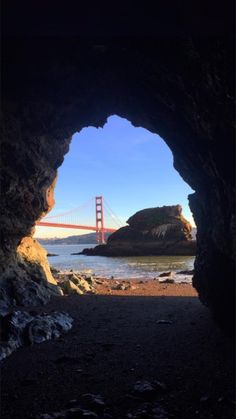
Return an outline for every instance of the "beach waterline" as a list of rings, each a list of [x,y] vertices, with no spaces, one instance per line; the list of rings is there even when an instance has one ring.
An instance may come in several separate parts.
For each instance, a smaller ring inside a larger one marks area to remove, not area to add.
[[[105,277],[117,279],[130,279],[134,278],[139,279],[152,279],[156,277],[161,273],[170,271],[175,272],[188,270],[192,270],[194,266],[194,261],[195,257],[191,256],[155,256],[111,257],[98,256],[72,255],[71,253],[80,253],[84,248],[95,247],[95,244],[79,245],[61,245],[44,245],[44,248],[50,253],[58,255],[49,258],[50,265],[58,269],[63,270],[86,271],[91,274],[94,273],[95,275]],[[175,282],[182,282],[182,281],[191,283],[192,275],[174,275]]]

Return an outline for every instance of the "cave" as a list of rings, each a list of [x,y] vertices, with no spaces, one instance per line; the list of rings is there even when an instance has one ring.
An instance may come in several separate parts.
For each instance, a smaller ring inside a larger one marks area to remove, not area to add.
[[[159,30],[159,34],[146,37],[87,37],[65,35],[67,28],[56,27],[55,37],[47,33],[40,33],[40,27],[17,25],[15,20],[8,25],[3,41],[2,101],[3,115],[1,152],[2,160],[1,189],[1,251],[2,297],[12,302],[12,281],[30,281],[32,268],[29,255],[27,270],[17,256],[17,247],[26,240],[28,248],[35,224],[53,205],[52,191],[58,167],[62,164],[73,134],[88,126],[102,127],[109,115],[114,114],[127,119],[135,126],[140,126],[163,137],[174,155],[174,167],[195,192],[189,196],[189,202],[197,227],[197,250],[193,283],[199,294],[200,300],[210,308],[216,321],[230,334],[234,328],[235,274],[234,267],[235,196],[234,135],[234,39],[225,29],[227,21],[223,25],[212,18],[213,24],[202,28],[203,32],[199,33],[177,35],[175,26],[169,32]],[[40,282],[40,273],[34,273]]]
[[[171,417],[232,418],[235,413],[235,352],[232,340],[235,330],[235,110],[235,34],[233,21],[235,16],[233,1],[223,5],[206,0],[203,4],[182,0],[178,2],[156,2],[154,10],[147,3],[103,6],[100,2],[84,12],[82,3],[73,8],[71,2],[3,0],[3,12],[1,118],[1,191],[0,310],[3,346],[9,335],[9,325],[15,315],[17,326],[13,350],[26,345],[9,356],[1,365],[2,416],[22,419],[28,417],[46,418],[85,416],[107,418],[144,417],[143,409],[149,410],[147,417]],[[57,171],[69,149],[72,135],[88,126],[102,127],[112,113],[128,120],[135,126],[142,127],[164,139],[173,154],[175,168],[195,193],[189,194],[189,203],[197,228],[197,248],[191,297],[174,295],[139,298],[97,295],[58,297],[58,287],[50,269],[45,252],[33,238],[36,223],[53,207]],[[34,341],[33,326],[43,338],[48,332],[46,324],[58,322],[61,330],[68,332],[66,337],[55,334],[56,339],[31,346]],[[155,392],[155,399],[143,398],[142,387],[150,390]],[[94,402],[102,404],[105,399],[105,408],[95,413]],[[89,412],[83,403],[90,398]]]

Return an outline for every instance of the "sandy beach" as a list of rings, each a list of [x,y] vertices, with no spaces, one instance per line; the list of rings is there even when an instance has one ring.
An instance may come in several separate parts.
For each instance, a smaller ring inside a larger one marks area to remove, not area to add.
[[[163,280],[163,284],[157,280],[143,280],[132,278],[134,279],[124,280],[120,279],[116,280],[104,278],[101,280],[102,284],[96,284],[97,291],[99,295],[129,296],[145,296],[149,297],[153,296],[160,297],[169,296],[184,297],[196,297],[197,293],[195,289],[190,284],[184,283],[179,284],[175,283],[171,284]],[[124,289],[119,289],[123,286]]]
[[[59,297],[52,300],[48,305],[33,310],[38,312],[65,311],[74,318],[73,328],[59,339],[19,349],[3,362],[1,370],[1,419],[18,419],[36,418],[40,414],[55,412],[63,412],[60,417],[90,417],[122,419],[127,418],[206,418],[233,419],[235,410],[234,387],[234,348],[231,340],[225,337],[213,322],[209,310],[201,304],[194,289],[188,284],[172,284],[138,280],[120,281],[101,279],[96,286],[97,294],[90,295]],[[77,410],[85,406],[90,415],[84,416]],[[100,395],[100,404],[94,401],[94,395]],[[73,413],[73,408],[78,411]]]

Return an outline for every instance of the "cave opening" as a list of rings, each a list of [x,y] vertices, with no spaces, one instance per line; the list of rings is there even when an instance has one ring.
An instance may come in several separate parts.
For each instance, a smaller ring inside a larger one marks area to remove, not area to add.
[[[134,78],[131,84],[133,96],[123,94],[124,86],[120,87],[120,83],[111,78],[111,71],[109,67],[108,85],[105,90],[102,82],[105,76],[98,73],[101,82],[97,83],[90,73],[85,85],[91,84],[93,91],[92,95],[87,97],[84,91],[80,92],[79,100],[72,90],[68,91],[66,101],[59,104],[41,105],[42,116],[38,118],[39,103],[34,103],[29,110],[31,121],[29,128],[16,124],[14,116],[8,122],[14,129],[9,128],[9,135],[13,137],[12,141],[5,141],[2,148],[5,161],[12,163],[14,156],[14,165],[10,164],[13,178],[21,175],[20,183],[17,183],[15,189],[11,189],[11,183],[5,185],[4,203],[8,216],[7,220],[13,219],[14,229],[8,222],[4,223],[2,256],[3,262],[4,278],[9,285],[13,272],[17,272],[19,277],[31,283],[32,268],[36,256],[36,264],[40,265],[39,250],[34,248],[31,238],[35,222],[54,205],[53,195],[54,183],[58,167],[62,164],[64,156],[68,151],[72,135],[85,127],[92,126],[97,128],[103,126],[110,115],[118,115],[132,122],[135,127],[140,126],[152,133],[158,133],[170,148],[174,157],[174,166],[184,179],[196,191],[190,195],[190,205],[198,230],[197,248],[193,284],[199,293],[201,301],[210,307],[218,321],[228,325],[227,317],[231,315],[234,308],[234,282],[232,274],[234,267],[231,253],[232,241],[228,240],[231,229],[231,185],[228,181],[231,175],[230,165],[224,170],[224,162],[219,161],[219,148],[215,147],[215,162],[210,147],[206,153],[206,125],[200,125],[197,129],[198,135],[193,128],[188,109],[185,114],[181,111],[176,115],[175,106],[167,101],[167,106],[158,104],[157,112],[154,117],[152,107],[156,105],[148,86],[149,98],[144,100],[143,90],[132,84],[138,82]],[[24,146],[24,135],[16,136],[18,141],[16,149],[14,148],[15,124],[20,131],[25,129],[30,139],[28,147]],[[14,290],[20,303],[32,304],[32,299],[18,294],[19,284],[14,280]],[[165,104],[167,99],[163,87],[155,85],[155,91],[159,90]],[[76,84],[77,76],[73,74],[70,80],[71,89]],[[85,109],[79,117],[78,110],[82,100]],[[39,297],[39,301],[48,301],[44,294]],[[223,279],[226,274],[228,287],[225,287]],[[229,202],[228,209],[225,213],[225,202]],[[54,285],[53,277],[49,275],[49,281]],[[173,99],[178,103],[178,95]],[[22,256],[26,264],[22,265]],[[193,126],[197,125],[194,119]],[[44,123],[41,127],[43,117]],[[199,141],[200,132],[202,136]]]
[[[119,399],[123,399],[122,413],[112,417],[126,417],[128,400],[132,399],[134,386],[140,390],[140,380],[145,388],[162,382],[167,384],[163,397],[165,406],[173,408],[170,412],[188,418],[204,410],[203,416],[211,416],[206,406],[212,399],[216,414],[223,417],[226,408],[231,414],[233,403],[227,405],[221,400],[232,400],[234,351],[229,342],[214,325],[207,310],[194,295],[138,298],[100,295],[75,296],[53,299],[56,284],[50,272],[46,257],[31,237],[36,221],[53,206],[53,191],[56,174],[68,150],[72,134],[88,126],[102,127],[110,115],[118,115],[164,138],[174,155],[174,166],[195,192],[190,195],[190,204],[198,230],[197,250],[193,282],[202,302],[210,308],[215,318],[227,334],[234,334],[234,270],[233,247],[234,215],[234,180],[230,123],[231,95],[225,77],[225,50],[220,42],[216,45],[190,42],[160,43],[154,40],[151,44],[102,45],[66,44],[54,47],[49,55],[50,41],[34,57],[26,50],[37,51],[25,42],[17,54],[11,53],[9,77],[10,86],[4,108],[6,118],[2,154],[4,160],[2,206],[3,244],[2,248],[1,309],[7,310],[6,323],[16,308],[21,307],[20,315],[31,307],[49,303],[43,309],[47,313],[51,312],[70,313],[73,319],[63,318],[63,326],[69,327],[67,321],[74,322],[67,336],[15,352],[5,364],[4,381],[8,394],[4,394],[5,411],[19,412],[19,419],[25,417],[26,408],[36,416],[39,412],[60,412],[72,400],[76,400],[78,410],[83,405],[82,395],[103,393],[114,407]],[[32,326],[21,327],[22,335],[17,332],[15,336],[34,340],[34,327],[41,332],[35,335],[47,338],[48,330],[44,313],[41,318],[32,319]],[[22,59],[20,77],[12,80],[19,55]],[[17,398],[9,402],[13,382]],[[33,392],[22,392],[22,385],[30,385]],[[33,66],[30,78],[28,60],[30,55]],[[154,415],[159,406],[151,406],[150,415]],[[7,355],[19,346],[6,347]],[[224,143],[222,159],[222,138],[229,138]],[[160,415],[169,416],[165,411],[159,411]],[[33,316],[43,307],[36,307]],[[186,412],[186,393],[189,401]],[[173,395],[174,406],[170,401]]]
[[[118,418],[133,417],[232,418],[235,414],[235,348],[211,320],[210,312],[227,335],[235,335],[235,58],[235,35],[233,1],[218,5],[205,2],[204,7],[188,2],[160,5],[154,9],[129,5],[104,10],[100,4],[85,14],[68,6],[45,2],[29,5],[7,1],[4,8],[2,94],[3,119],[1,145],[1,189],[0,308],[6,333],[15,329],[14,336],[3,349],[2,356],[35,339],[34,326],[41,339],[55,328],[46,327],[44,313],[54,311],[69,312],[75,321],[66,336],[16,351],[2,364],[1,375],[2,380],[1,411],[4,418],[89,416]],[[102,304],[96,304],[97,295],[54,299],[54,286],[46,256],[32,238],[35,222],[53,206],[54,178],[68,150],[71,136],[87,126],[102,127],[108,115],[119,115],[165,139],[174,156],[174,167],[195,192],[190,195],[190,205],[198,230],[195,269],[193,283],[203,304],[196,298],[147,298],[139,299],[98,296]],[[23,322],[30,310],[33,318],[31,324]],[[18,328],[14,329],[11,320],[14,315]],[[35,318],[40,311],[43,318]]]
[[[195,192],[190,195],[190,205],[198,230],[195,270],[193,282],[202,302],[209,306],[217,320],[228,328],[228,317],[234,324],[235,296],[234,239],[235,219],[234,215],[235,201],[234,194],[235,182],[233,143],[233,75],[231,41],[210,38],[198,40],[173,38],[145,40],[119,39],[110,41],[65,39],[60,43],[55,39],[6,40],[4,75],[4,128],[2,158],[5,163],[2,179],[2,236],[1,261],[3,300],[11,305],[17,295],[18,303],[26,300],[22,290],[19,297],[20,281],[16,281],[16,276],[31,285],[32,270],[32,259],[30,255],[25,266],[21,258],[27,259],[27,252],[37,256],[39,250],[33,247],[31,238],[35,222],[52,207],[53,181],[67,151],[72,134],[87,126],[102,127],[109,115],[118,115],[164,138],[174,157],[174,167]],[[18,245],[24,241],[28,252],[22,245],[19,261]],[[222,138],[226,138],[223,149],[225,155],[222,160]]]
[[[97,275],[106,275],[116,278],[137,277],[141,279],[155,277],[159,273],[172,270],[177,271],[193,270],[194,258],[194,250],[181,249],[177,233],[173,232],[161,246],[161,250],[155,249],[155,241],[159,236],[151,234],[149,240],[155,240],[151,248],[145,249],[146,232],[143,237],[144,241],[141,246],[140,255],[134,250],[130,250],[128,256],[124,248],[124,254],[120,253],[121,259],[108,259],[98,262],[96,258],[76,257],[71,253],[81,251],[85,247],[94,246],[96,233],[69,228],[70,224],[95,225],[95,195],[102,195],[104,204],[104,224],[108,228],[117,230],[123,226],[128,225],[126,221],[136,212],[149,208],[180,205],[183,210],[183,219],[187,219],[185,223],[190,223],[192,229],[188,237],[196,240],[196,228],[191,211],[188,204],[188,194],[194,192],[183,180],[173,166],[173,155],[164,140],[159,136],[141,127],[134,127],[127,119],[111,114],[102,128],[88,127],[73,135],[69,150],[58,172],[55,190],[55,206],[43,221],[49,221],[49,226],[36,226],[35,236],[47,249],[49,256],[59,252],[59,257],[49,258],[54,267],[61,269],[90,270],[98,269]],[[173,254],[167,252],[163,249],[170,240],[175,240],[176,249],[172,247]],[[164,227],[159,227],[161,235],[165,234],[160,230],[167,227],[163,220]],[[112,233],[106,232],[106,240]],[[181,224],[178,229],[184,229],[185,225]],[[60,225],[52,227],[52,222]],[[69,225],[66,229],[59,226]],[[170,229],[175,225],[169,224]],[[181,280],[192,279],[186,277]],[[173,223],[174,218],[168,222]],[[84,245],[79,244],[81,240]]]

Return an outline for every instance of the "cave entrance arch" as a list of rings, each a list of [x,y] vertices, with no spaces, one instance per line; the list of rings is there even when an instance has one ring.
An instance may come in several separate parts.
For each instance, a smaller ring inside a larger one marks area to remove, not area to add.
[[[160,271],[193,269],[194,243],[190,243],[190,226],[183,217],[187,218],[193,224],[187,198],[188,194],[193,192],[173,168],[173,156],[165,141],[159,137],[140,127],[133,127],[131,122],[112,114],[107,120],[103,128],[97,129],[89,127],[73,135],[70,148],[61,167],[58,172],[57,183],[55,190],[55,208],[42,221],[67,225],[67,229],[56,227],[37,227],[36,237],[60,237],[53,241],[44,240],[42,244],[60,243],[64,237],[87,233],[89,231],[68,230],[70,224],[95,225],[94,199],[88,199],[98,193],[104,195],[105,219],[105,228],[112,228],[117,230],[126,224],[127,220],[135,213],[146,208],[181,205],[183,209],[183,215],[174,214],[182,219],[182,224],[169,225],[172,230],[167,233],[170,248],[169,253],[165,253],[166,267],[159,266]],[[70,259],[65,266],[60,265],[58,258],[49,259],[56,268],[82,270],[85,263],[86,268],[94,270],[96,274],[117,277],[117,273],[111,270],[118,269],[121,276],[120,268],[115,263],[107,265],[101,260],[96,272],[96,261],[83,259],[81,268],[78,258],[76,266],[76,258],[68,255]],[[135,277],[141,274],[148,277],[152,277],[158,275],[158,261],[154,256],[151,260],[146,260],[142,271],[136,264],[136,272],[133,272],[125,258],[118,263],[123,265],[122,276],[125,280],[124,271],[128,277]],[[158,240],[159,248],[154,246],[157,238],[157,231],[149,234],[149,248],[153,242],[152,248],[141,249],[137,239],[132,253],[125,239],[123,243],[123,256],[149,256],[148,251],[160,256],[163,248]],[[117,219],[110,211],[107,199],[117,214],[122,217],[122,221]],[[114,256],[122,255],[121,249],[113,249]],[[49,253],[58,253],[58,248],[49,247]],[[166,214],[166,222],[173,222],[174,218]],[[68,243],[76,243],[77,238],[70,237]],[[144,243],[148,241],[146,232],[143,237]],[[80,252],[76,247],[69,252]],[[176,246],[171,245],[173,240],[177,242]],[[76,212],[69,210],[78,207]],[[168,254],[174,256],[168,260]],[[138,229],[135,234],[140,234]],[[130,229],[126,233],[130,234]]]
[[[131,121],[134,126],[141,126],[161,136],[173,152],[175,167],[187,183],[196,191],[190,198],[190,205],[198,228],[198,238],[194,282],[202,301],[210,306],[220,321],[227,325],[229,318],[234,318],[234,254],[233,250],[235,217],[234,212],[235,205],[234,190],[235,181],[234,162],[233,100],[234,94],[234,66],[232,62],[232,43],[227,39],[207,37],[203,39],[185,39],[173,38],[142,40],[127,39],[111,41],[99,40],[63,39],[59,42],[54,39],[9,39],[5,48],[3,81],[4,137],[2,147],[2,158],[5,164],[2,179],[2,270],[6,278],[12,278],[12,269],[19,267],[16,257],[16,248],[22,237],[30,235],[35,222],[49,206],[46,194],[67,151],[71,135],[87,126],[102,126],[109,115],[117,114]]]

